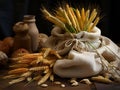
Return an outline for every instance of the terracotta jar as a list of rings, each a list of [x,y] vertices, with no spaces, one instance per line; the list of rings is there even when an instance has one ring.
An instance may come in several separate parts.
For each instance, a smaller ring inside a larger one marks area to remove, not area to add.
[[[24,15],[24,17],[23,21],[28,24],[29,28],[29,32],[28,32],[31,38],[32,46],[32,51],[35,52],[38,50],[39,40],[39,32],[35,22],[36,20],[34,15]]]
[[[14,51],[19,50],[17,49],[23,48],[29,51],[30,52],[32,52],[31,47],[31,38],[28,33],[29,28],[27,24],[23,22],[17,22],[13,27],[13,29],[16,35],[14,37],[13,50]]]

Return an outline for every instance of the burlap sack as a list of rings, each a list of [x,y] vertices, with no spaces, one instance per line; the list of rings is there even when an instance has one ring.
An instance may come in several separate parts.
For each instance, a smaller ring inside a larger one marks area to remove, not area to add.
[[[95,49],[95,51],[84,51],[80,52],[73,50],[70,51],[68,57],[69,58],[58,60],[57,60],[54,66],[54,72],[58,75],[62,77],[75,77],[80,78],[87,77],[99,74],[108,72],[109,70],[109,72],[114,74],[114,75],[116,74],[117,75],[113,78],[118,77],[119,77],[116,73],[115,71],[109,65],[114,65],[116,67],[120,68],[120,57],[119,59],[120,53],[120,48],[116,45],[109,39],[105,37],[102,36],[101,38],[104,42],[104,45],[102,41],[103,46],[102,44],[99,48]],[[117,72],[120,74],[120,73],[118,70]]]
[[[53,49],[57,50],[60,55],[64,55],[64,54],[68,53],[72,46],[72,44],[70,47],[66,47],[65,45],[66,41],[73,38],[73,36],[71,34],[67,33],[63,30],[60,28],[56,26],[56,27],[53,28],[51,32],[51,36],[47,39],[43,46],[44,47],[49,47]]]
[[[95,29],[94,28],[93,32],[89,33],[85,31],[83,31],[77,34],[73,34],[66,32],[60,28],[56,26],[56,27],[53,28],[51,32],[51,36],[47,39],[43,46],[44,47],[49,47],[53,49],[57,50],[60,55],[64,55],[68,53],[70,50],[74,48],[75,49],[81,50],[81,48],[88,49],[86,48],[84,43],[87,41],[89,41],[92,45],[93,43],[94,47],[98,47],[100,45],[100,41],[99,38],[101,34],[101,32],[96,26]],[[87,47],[89,47],[88,44]],[[80,45],[77,45],[78,44]]]
[[[65,32],[58,27],[53,28],[53,29],[49,38],[46,42],[45,46],[57,50],[60,55],[67,55],[67,57],[63,59],[57,60],[53,68],[54,73],[61,77],[67,77],[72,78],[70,77],[83,78],[93,76],[99,74],[109,73],[111,76],[116,79],[116,78],[120,80],[119,77],[120,77],[120,73],[118,69],[116,68],[120,68],[120,48],[112,41],[108,38],[104,36],[101,35],[101,32],[99,28],[95,27],[92,32],[81,31],[80,33],[76,34],[70,34]],[[114,74],[114,77],[113,76]]]

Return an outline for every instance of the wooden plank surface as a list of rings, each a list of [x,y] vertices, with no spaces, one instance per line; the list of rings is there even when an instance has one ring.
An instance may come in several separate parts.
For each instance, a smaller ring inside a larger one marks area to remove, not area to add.
[[[84,84],[80,83],[79,84],[78,86],[71,86],[69,82],[68,83],[68,79],[60,78],[55,79],[59,81],[61,81],[64,85],[65,83],[65,87],[61,87],[60,85],[56,85],[49,81],[45,82],[48,84],[48,87],[45,88],[37,85],[37,82],[33,82],[27,85],[26,86],[27,82],[24,81],[16,84],[11,85],[10,86],[8,82],[12,79],[1,79],[1,77],[5,75],[7,73],[6,70],[0,70],[0,90],[69,90],[67,89],[72,90],[120,90],[120,83],[114,83],[110,84],[98,83],[95,82],[91,85]]]
[[[120,83],[107,84],[100,83],[96,83],[94,84],[96,88],[96,90],[120,90]]]
[[[72,86],[68,83],[68,79],[63,79],[59,78],[56,80],[63,82],[61,83],[65,84],[65,87],[62,87],[59,85],[54,84],[51,82],[50,81],[46,82],[48,85],[48,87],[44,87],[46,88],[37,85],[37,82],[33,82],[27,85],[26,86],[27,82],[24,81],[22,82],[11,85],[10,86],[8,82],[12,79],[0,79],[0,90],[91,90],[91,86],[86,84],[79,83],[79,85],[77,86]],[[1,78],[4,74],[5,76],[6,71],[0,71],[0,73],[2,73],[0,76]]]

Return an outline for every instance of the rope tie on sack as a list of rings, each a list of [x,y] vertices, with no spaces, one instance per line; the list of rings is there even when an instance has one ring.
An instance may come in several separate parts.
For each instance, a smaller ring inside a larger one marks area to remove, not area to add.
[[[86,46],[85,42],[88,42],[80,39],[70,39],[65,42],[65,46],[66,48],[71,46],[73,47],[70,49],[74,49],[78,51],[79,52],[82,50],[87,49]],[[74,46],[72,46],[72,45],[73,45]]]
[[[95,49],[96,52],[101,59],[99,60],[101,60],[101,64],[103,68],[101,69],[105,70],[106,68],[107,73],[111,74],[113,78],[118,79],[120,79],[120,69],[107,61],[99,52],[98,50],[94,48],[94,45],[93,47],[90,43],[87,44],[91,45],[91,48],[92,46],[94,50]],[[113,51],[108,47],[103,44],[103,46],[104,46],[109,50],[120,60],[120,57],[115,54],[114,51]]]

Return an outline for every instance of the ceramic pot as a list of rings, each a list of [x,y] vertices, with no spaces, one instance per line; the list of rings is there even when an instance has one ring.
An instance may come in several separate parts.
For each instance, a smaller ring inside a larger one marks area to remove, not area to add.
[[[17,49],[23,48],[29,51],[30,52],[32,52],[31,47],[31,38],[28,33],[29,28],[27,24],[23,22],[20,22],[16,23],[13,27],[13,29],[16,35],[14,37],[13,50],[14,51],[19,50]]]
[[[31,38],[32,46],[32,51],[35,52],[38,50],[39,42],[39,32],[35,22],[36,20],[34,15],[24,15],[24,17],[23,21],[28,24],[29,28],[29,31],[28,32]]]

